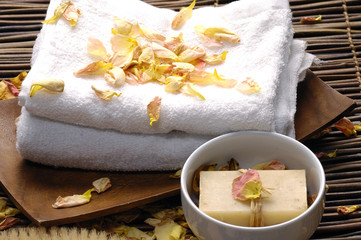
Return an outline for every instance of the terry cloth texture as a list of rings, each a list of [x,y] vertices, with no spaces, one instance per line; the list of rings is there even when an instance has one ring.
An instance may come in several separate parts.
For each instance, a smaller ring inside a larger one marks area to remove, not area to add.
[[[18,138],[17,147],[22,156],[33,161],[51,165],[106,170],[167,170],[180,168],[192,151],[211,138],[224,133],[243,130],[274,131],[294,137],[293,119],[296,108],[296,95],[297,83],[303,79],[305,71],[313,61],[313,56],[305,52],[305,42],[293,40],[290,9],[286,0],[263,1],[259,0],[240,0],[221,7],[205,7],[194,10],[192,18],[178,31],[171,30],[170,24],[176,12],[151,6],[141,1],[91,0],[73,2],[83,12],[76,26],[70,27],[68,22],[61,19],[55,24],[45,24],[36,41],[32,61],[32,68],[23,84],[19,99],[19,103],[23,108],[18,127]],[[182,94],[175,94],[164,91],[164,86],[153,82],[134,86],[126,84],[118,88],[113,88],[104,81],[103,76],[75,77],[72,73],[94,61],[87,53],[86,48],[88,36],[100,39],[111,53],[110,42],[114,16],[125,19],[134,24],[157,31],[167,37],[176,36],[181,32],[186,43],[196,46],[203,46],[193,26],[202,25],[206,27],[221,26],[233,30],[241,37],[241,43],[234,45],[228,44],[215,48],[205,48],[208,54],[219,53],[229,51],[225,63],[206,69],[211,72],[216,68],[218,73],[227,78],[232,78],[242,82],[249,76],[257,81],[262,90],[254,94],[243,94],[234,89],[227,89],[214,86],[195,86],[207,100],[204,100]],[[30,98],[29,93],[33,81],[54,78],[65,80],[65,88],[63,93],[50,93],[46,91],[40,91]],[[151,128],[146,110],[148,103],[156,96],[160,96],[162,100],[160,118]],[[93,92],[91,85],[123,93],[119,98],[115,97],[109,102],[102,101]],[[46,18],[52,17],[55,8],[59,5],[60,0],[51,0]]]

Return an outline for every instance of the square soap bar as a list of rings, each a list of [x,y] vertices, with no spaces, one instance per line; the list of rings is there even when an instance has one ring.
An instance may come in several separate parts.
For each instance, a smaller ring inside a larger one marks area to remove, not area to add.
[[[302,213],[308,208],[307,201],[307,191],[305,170],[258,170],[263,187],[269,189],[271,194],[265,198],[262,198],[262,211],[265,226],[278,224],[289,220],[296,217]],[[200,199],[199,207],[201,211],[212,217],[221,221],[235,225],[244,226],[249,226],[250,216],[250,201],[241,201],[233,199],[232,194],[232,181],[242,174],[238,171],[202,171],[200,174]]]

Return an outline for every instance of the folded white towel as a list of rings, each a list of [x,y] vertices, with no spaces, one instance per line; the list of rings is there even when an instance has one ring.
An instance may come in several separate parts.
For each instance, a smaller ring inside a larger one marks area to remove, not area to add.
[[[170,24],[176,13],[172,10],[156,8],[138,0],[127,1],[109,0],[90,0],[86,1],[74,1],[75,5],[83,11],[76,26],[72,28],[69,24],[61,19],[54,25],[44,25],[36,44],[32,68],[23,84],[19,102],[29,112],[37,116],[68,123],[102,129],[112,129],[124,133],[166,133],[177,130],[193,134],[216,135],[233,131],[253,129],[267,131],[278,131],[285,134],[290,121],[278,121],[279,114],[275,113],[282,71],[288,63],[292,36],[291,14],[287,0],[264,1],[260,0],[240,0],[221,7],[207,7],[194,10],[192,18],[178,31],[171,30]],[[205,97],[205,101],[190,96],[165,92],[163,86],[153,82],[136,86],[127,84],[118,88],[113,88],[106,84],[102,76],[90,77],[74,77],[73,72],[82,68],[93,61],[86,51],[87,37],[94,37],[100,39],[110,51],[111,29],[113,25],[113,15],[159,32],[166,36],[175,36],[181,31],[184,35],[184,40],[192,45],[199,46],[201,42],[193,27],[197,25],[225,27],[234,31],[241,37],[241,43],[236,45],[226,45],[219,48],[207,49],[207,53],[220,53],[225,50],[229,51],[225,63],[215,67],[220,75],[242,81],[251,76],[260,84],[261,91],[252,95],[243,94],[234,89],[225,89],[213,86],[196,86]],[[44,90],[29,98],[30,85],[35,81],[48,78],[57,78],[65,81],[65,91],[59,94],[50,94]],[[146,110],[147,104],[156,96],[160,96],[162,100],[160,119],[151,128]],[[120,97],[107,102],[100,100],[91,89],[91,84],[123,93]],[[49,7],[47,18],[51,17],[60,0],[52,0]],[[292,119],[294,111],[287,111],[285,119]],[[295,98],[291,93],[283,92],[285,99]],[[276,123],[284,126],[276,127]]]
[[[55,166],[102,170],[131,171],[170,170],[181,168],[189,155],[198,147],[215,136],[189,134],[178,132],[173,132],[166,134],[128,134],[110,130],[103,130],[94,128],[77,126],[38,117],[28,113],[24,107],[18,123],[17,136],[17,147],[21,155],[25,158],[43,164]],[[287,127],[281,131],[288,131],[292,136],[293,120],[289,112],[295,112],[296,90],[296,85],[298,81],[303,79],[305,71],[313,61],[313,56],[304,52],[306,42],[293,40],[290,59],[282,79],[282,88],[278,91],[280,96],[286,96],[288,91],[293,94],[291,98],[282,97],[277,104],[277,114],[281,123],[276,126],[280,127]]]

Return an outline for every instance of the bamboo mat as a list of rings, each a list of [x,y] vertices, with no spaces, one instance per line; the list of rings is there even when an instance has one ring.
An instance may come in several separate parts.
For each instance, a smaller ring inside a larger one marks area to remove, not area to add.
[[[289,0],[293,14],[293,21],[295,32],[295,38],[306,40],[308,44],[307,51],[315,55],[324,62],[320,65],[311,66],[311,70],[327,84],[341,93],[355,100],[358,105],[347,117],[357,125],[361,119],[361,75],[360,71],[361,57],[361,0],[331,0],[327,1],[315,0]],[[327,183],[329,188],[326,198],[326,206],[322,221],[312,239],[361,239],[361,212],[356,212],[346,216],[338,215],[336,211],[337,206],[344,205],[361,205],[361,136],[351,137],[346,137],[334,128],[333,131],[319,139],[305,142],[315,153],[322,152],[332,152],[337,149],[337,157],[321,159],[326,173]],[[29,70],[33,44],[42,25],[40,21],[44,20],[49,0],[0,0],[0,80],[7,80],[25,70]],[[189,5],[192,0],[174,1],[143,0],[153,5],[177,10],[181,7]],[[221,5],[231,2],[226,0],[197,0],[197,6],[214,5]],[[322,14],[322,21],[311,23],[300,23],[301,17],[317,17]]]

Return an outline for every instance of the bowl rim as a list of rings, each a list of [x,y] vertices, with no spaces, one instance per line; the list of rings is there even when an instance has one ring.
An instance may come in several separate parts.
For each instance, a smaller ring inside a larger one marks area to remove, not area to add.
[[[181,184],[182,206],[183,204],[183,199],[188,202],[190,207],[204,218],[218,225],[223,225],[229,228],[237,230],[258,231],[265,231],[269,229],[285,226],[298,221],[305,217],[308,212],[315,210],[319,204],[323,205],[323,201],[325,193],[326,182],[325,172],[321,163],[316,156],[310,149],[300,142],[295,139],[285,135],[274,132],[255,131],[251,130],[249,131],[241,131],[229,133],[224,134],[216,137],[206,142],[197,148],[187,159],[183,167],[180,180]],[[297,145],[303,150],[307,152],[317,161],[315,161],[317,168],[321,170],[321,181],[320,186],[325,186],[325,187],[321,187],[317,193],[318,194],[315,200],[312,205],[307,208],[308,209],[296,217],[285,222],[273,225],[260,227],[253,227],[239,226],[223,222],[212,217],[211,217],[200,210],[193,201],[190,196],[187,190],[186,177],[187,171],[189,171],[190,164],[190,160],[201,151],[207,145],[212,144],[222,138],[232,137],[238,135],[266,135],[273,136],[277,138],[287,139]]]

